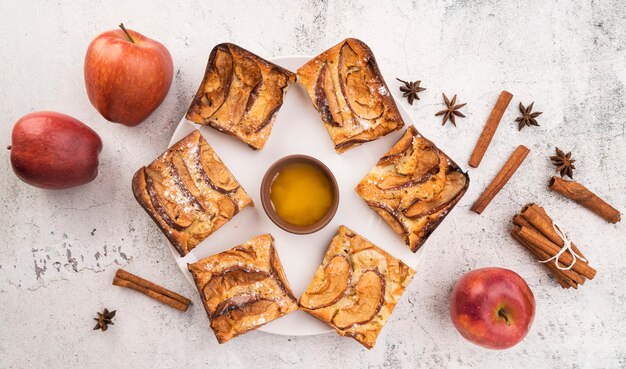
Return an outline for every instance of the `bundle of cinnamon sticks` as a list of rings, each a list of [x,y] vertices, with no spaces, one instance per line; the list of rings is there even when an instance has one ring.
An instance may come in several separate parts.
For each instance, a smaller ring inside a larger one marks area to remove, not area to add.
[[[545,261],[557,255],[565,245],[565,240],[555,231],[555,224],[542,207],[531,203],[523,207],[520,213],[513,217],[514,228],[511,232],[512,236],[537,257],[538,261]],[[544,264],[554,276],[559,284],[564,288],[576,288],[584,283],[586,279],[593,279],[596,274],[596,270],[589,266],[588,262],[575,244],[571,243],[571,250],[581,258],[576,258],[571,252],[565,251],[559,257]],[[571,265],[570,269],[565,268]]]

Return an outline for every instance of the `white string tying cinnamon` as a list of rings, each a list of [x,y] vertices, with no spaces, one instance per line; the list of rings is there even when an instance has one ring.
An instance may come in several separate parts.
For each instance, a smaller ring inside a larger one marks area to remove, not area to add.
[[[586,262],[588,261],[585,258],[578,254],[572,249],[572,245],[571,241],[567,235],[553,222],[552,223],[553,228],[556,233],[563,241],[563,246],[557,254],[552,257],[548,259],[543,261],[539,260],[540,263],[546,263],[554,260],[556,267],[560,270],[570,270],[575,264],[579,260]],[[559,263],[559,259],[562,254],[567,251],[572,255],[572,261],[570,265],[566,267],[561,267]]]

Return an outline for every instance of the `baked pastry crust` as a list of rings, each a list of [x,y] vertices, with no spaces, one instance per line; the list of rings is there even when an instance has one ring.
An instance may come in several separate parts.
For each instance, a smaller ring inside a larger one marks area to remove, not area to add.
[[[290,288],[274,246],[274,239],[269,233],[251,239],[239,246],[188,265],[189,269],[193,276],[209,319],[211,328],[214,332],[219,343],[224,343],[235,337],[281,317],[297,309],[297,303]]]
[[[317,270],[309,286],[299,300],[299,305],[301,309],[333,327],[340,335],[352,337],[369,349],[373,348],[378,335],[391,314],[415,272],[406,265],[345,226],[340,226],[337,234],[331,242],[320,266]]]
[[[306,90],[314,107],[318,110],[335,146],[335,150],[340,153],[366,142],[375,140],[391,132],[402,128],[404,124],[396,105],[380,72],[373,54],[369,47],[361,41],[353,38],[348,38],[314,58],[297,70],[298,81]]]
[[[175,144],[147,166],[141,167],[135,174],[132,181],[133,192],[136,199],[152,218],[181,256],[185,255],[244,208],[253,205],[252,201],[234,177],[222,162],[198,130],[196,130]]]
[[[186,114],[187,119],[202,125],[207,125],[220,131],[236,137],[256,150],[262,149],[269,137],[276,115],[282,104],[284,95],[295,80],[295,74],[240,47],[230,43],[216,45],[211,52],[203,80]]]
[[[412,251],[416,252],[465,193],[469,185],[469,176],[465,173],[446,155],[431,142],[419,134],[415,127],[410,126],[396,144],[379,160],[377,164],[361,181],[354,190],[402,237]]]

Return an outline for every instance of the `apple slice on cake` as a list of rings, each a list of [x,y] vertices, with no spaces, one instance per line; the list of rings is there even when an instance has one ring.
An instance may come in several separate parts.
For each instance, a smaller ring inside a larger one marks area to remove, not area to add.
[[[281,317],[297,309],[297,302],[291,290],[274,246],[274,239],[269,233],[252,238],[243,244],[188,265],[188,268],[192,274],[210,322],[210,326],[220,344]]]
[[[352,337],[370,350],[375,344],[376,339],[415,272],[403,263],[344,226],[340,226],[337,234],[332,240],[322,261],[307,289],[300,298],[299,303],[301,309],[333,327],[340,335]]]
[[[469,176],[465,173],[446,155],[431,142],[419,134],[414,127],[410,126],[399,140],[377,163],[355,188],[360,197],[389,224],[396,233],[400,235],[414,253],[424,244],[428,237],[465,193],[469,184]]]
[[[204,77],[186,115],[187,119],[195,123],[208,126],[237,138],[256,150],[262,149],[268,140],[277,113],[283,102],[283,98],[290,86],[295,80],[295,74],[244,49],[231,43],[224,43],[215,46],[210,54]]]
[[[248,195],[198,130],[196,130],[176,143],[151,163],[140,168],[133,177],[132,186],[135,197],[180,254],[184,256],[243,209],[254,204]]]
[[[319,113],[334,144],[335,150],[340,153],[366,142],[375,140],[391,132],[402,128],[404,123],[376,63],[373,53],[365,43],[357,39],[349,38],[317,56],[298,69],[297,73],[298,81],[306,90],[314,107]]]

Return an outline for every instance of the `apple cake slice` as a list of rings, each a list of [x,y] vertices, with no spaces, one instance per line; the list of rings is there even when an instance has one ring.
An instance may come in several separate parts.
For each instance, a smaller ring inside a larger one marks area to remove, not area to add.
[[[469,176],[465,173],[445,154],[431,142],[419,134],[415,127],[410,126],[396,144],[380,159],[375,167],[360,181],[355,190],[367,203],[374,210],[401,236],[412,251],[416,252],[465,193],[469,184]]]
[[[211,52],[203,80],[186,114],[187,119],[196,123],[208,126],[236,137],[256,150],[262,149],[268,139],[277,113],[283,102],[283,98],[291,84],[295,81],[295,74],[236,45],[229,43],[216,45]]]
[[[332,240],[325,255],[310,284],[298,302],[301,309],[333,327],[340,335],[352,337],[369,349],[373,348],[378,335],[388,319],[415,272],[402,262],[371,243],[367,240],[344,226],[340,226],[337,234]]]
[[[269,233],[251,239],[239,246],[188,265],[196,284],[209,319],[211,328],[214,332],[219,343],[224,343],[237,336],[257,328],[298,309],[297,302],[290,288],[274,246],[274,239]]]
[[[318,110],[338,153],[343,152],[362,143],[375,140],[391,132],[402,128],[404,123],[392,97],[379,70],[373,54],[367,45],[360,40],[349,38],[322,53],[298,69],[297,74],[298,81],[307,91],[313,106]]]
[[[133,192],[136,199],[152,218],[181,256],[185,255],[244,208],[253,205],[252,201],[237,181],[203,137],[199,131],[196,130],[175,144],[147,166],[141,167],[135,174],[132,181]]]

